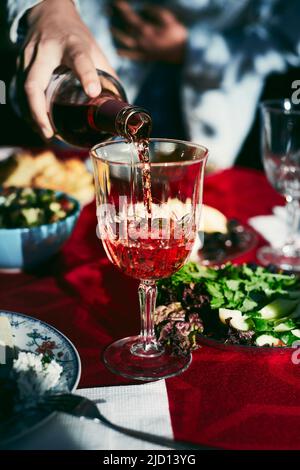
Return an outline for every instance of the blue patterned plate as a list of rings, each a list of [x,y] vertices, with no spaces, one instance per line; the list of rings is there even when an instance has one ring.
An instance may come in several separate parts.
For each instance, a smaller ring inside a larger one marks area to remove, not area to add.
[[[10,322],[14,339],[14,344],[19,351],[31,352],[37,354],[46,354],[56,360],[63,368],[61,380],[64,385],[66,384],[70,392],[74,391],[79,383],[81,372],[81,364],[79,355],[76,349],[69,339],[56,329],[42,321],[29,316],[18,313],[0,310],[0,316],[4,316],[8,318]],[[5,436],[5,441],[21,436],[25,432],[41,424],[53,414],[47,414],[37,412],[35,416],[25,417],[23,422],[18,422],[16,426],[11,427]]]

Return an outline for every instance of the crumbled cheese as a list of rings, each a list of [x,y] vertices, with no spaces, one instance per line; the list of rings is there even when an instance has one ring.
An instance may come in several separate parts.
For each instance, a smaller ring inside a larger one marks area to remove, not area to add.
[[[34,401],[48,391],[52,389],[58,384],[63,369],[54,359],[49,363],[42,362],[43,356],[28,352],[20,352],[18,358],[13,361],[13,372],[15,376],[19,393],[20,399],[23,400],[29,399]]]

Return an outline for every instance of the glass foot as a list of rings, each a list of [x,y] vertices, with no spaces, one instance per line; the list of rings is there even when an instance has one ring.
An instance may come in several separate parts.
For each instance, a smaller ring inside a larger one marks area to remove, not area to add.
[[[279,267],[280,269],[290,271],[300,272],[300,253],[285,253],[281,250],[266,246],[258,250],[257,255],[258,260],[265,266],[272,264]]]
[[[139,336],[125,338],[117,341],[108,346],[103,353],[103,359],[107,368],[113,372],[124,377],[136,380],[149,381],[163,379],[177,375],[185,371],[190,365],[192,358],[191,354],[180,356],[173,356],[168,350],[161,350],[156,354],[143,355],[139,353],[133,352],[138,350],[137,344],[139,344],[140,340]]]

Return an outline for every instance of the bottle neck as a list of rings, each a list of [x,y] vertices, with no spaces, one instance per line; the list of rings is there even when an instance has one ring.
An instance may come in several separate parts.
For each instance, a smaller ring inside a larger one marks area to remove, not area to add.
[[[92,127],[111,134],[112,135],[118,135],[129,141],[136,140],[145,139],[149,137],[151,129],[151,117],[147,111],[137,106],[130,105],[123,101],[113,99],[109,99],[94,108],[89,122]]]
[[[140,107],[131,105],[128,105],[121,110],[116,117],[116,130],[118,135],[120,135],[129,141],[136,140],[145,139],[149,138],[151,130],[152,124],[151,118],[148,112],[144,109]]]

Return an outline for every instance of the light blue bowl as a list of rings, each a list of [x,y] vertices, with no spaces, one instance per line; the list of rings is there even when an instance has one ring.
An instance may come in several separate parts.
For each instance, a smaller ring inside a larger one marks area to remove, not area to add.
[[[0,269],[9,271],[14,270],[25,270],[34,268],[47,260],[59,251],[65,241],[70,237],[80,213],[80,203],[75,199],[65,194],[63,195],[75,204],[75,210],[64,219],[54,223],[42,225],[37,227],[27,228],[0,229]],[[61,191],[55,194],[62,195]]]

